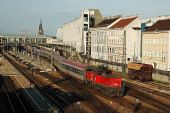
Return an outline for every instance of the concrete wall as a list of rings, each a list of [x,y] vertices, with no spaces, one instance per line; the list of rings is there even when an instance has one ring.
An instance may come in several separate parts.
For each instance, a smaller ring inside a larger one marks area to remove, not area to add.
[[[152,75],[153,80],[162,82],[170,84],[170,77],[162,74],[154,73]]]
[[[139,29],[134,29],[136,28],[140,28],[141,26],[141,21],[139,17],[138,17],[134,20],[128,25],[124,28],[126,31],[126,55],[127,53],[126,59],[127,61],[127,58],[130,58],[130,62],[138,61],[141,60],[140,54],[141,52],[141,30]]]
[[[80,17],[71,22],[63,25],[63,35],[62,33],[63,37],[63,43],[68,44],[66,45],[70,45],[73,44],[78,52],[82,51],[81,50],[82,40],[83,30],[82,32],[83,26],[83,17]]]

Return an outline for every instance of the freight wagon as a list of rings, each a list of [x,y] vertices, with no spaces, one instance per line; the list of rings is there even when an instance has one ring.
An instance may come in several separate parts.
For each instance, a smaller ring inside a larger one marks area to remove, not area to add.
[[[137,63],[129,63],[127,67],[128,67],[128,74],[129,78],[135,80],[133,79],[137,79],[141,81],[141,82],[146,81],[151,81],[152,79],[153,66],[149,64]]]

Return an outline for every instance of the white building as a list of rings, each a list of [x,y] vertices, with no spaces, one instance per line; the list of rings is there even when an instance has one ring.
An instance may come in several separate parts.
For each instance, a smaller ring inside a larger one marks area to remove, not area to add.
[[[170,71],[170,19],[165,19],[167,20],[160,20],[158,21],[150,27],[144,32],[143,33],[142,51],[142,61],[143,63],[152,64],[156,64],[156,69],[160,70],[169,71]]]
[[[115,62],[119,62],[119,63],[123,62],[140,60],[141,50],[141,44],[140,46],[141,40],[141,32],[140,28],[141,26],[141,22],[139,18],[139,17],[134,16],[136,17],[131,17],[121,18],[123,17],[118,18],[105,20],[103,21],[93,28],[90,29],[91,33],[91,57],[97,59],[105,60]]]
[[[101,14],[100,14],[99,10],[95,9],[90,9],[86,10],[83,10],[81,13],[80,17],[79,17],[72,21],[63,25],[62,27],[58,29],[57,33],[57,37],[58,37],[63,40],[63,43],[67,45],[72,46],[76,48],[76,51],[81,52],[87,53],[86,52],[86,36],[89,29],[91,27],[97,24],[103,19]]]

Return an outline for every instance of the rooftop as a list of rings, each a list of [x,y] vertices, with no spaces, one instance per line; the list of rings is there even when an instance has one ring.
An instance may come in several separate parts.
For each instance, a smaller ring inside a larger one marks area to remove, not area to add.
[[[118,19],[120,18],[114,18],[112,19],[106,19],[102,21],[98,24],[95,26],[93,27],[106,27],[114,22]]]
[[[158,21],[146,30],[147,31],[156,31],[159,30],[157,31],[166,30],[170,30],[170,19],[165,19],[167,20],[160,20]]]
[[[123,28],[127,26],[129,24],[138,17],[132,17],[130,18],[123,18],[112,26],[110,27],[113,28]]]

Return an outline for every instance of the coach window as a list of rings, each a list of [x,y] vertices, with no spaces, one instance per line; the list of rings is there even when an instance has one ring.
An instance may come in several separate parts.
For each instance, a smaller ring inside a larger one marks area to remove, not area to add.
[[[80,75],[83,75],[83,71],[81,69],[80,71]]]
[[[79,70],[77,68],[76,71],[77,75],[79,72]]]
[[[72,65],[70,70],[73,71],[73,68]]]
[[[81,69],[81,75],[83,75],[83,71]]]
[[[72,71],[74,72],[74,67],[72,67]]]
[[[75,73],[75,69],[74,66],[72,71]]]
[[[79,74],[79,70],[77,68],[77,74]]]

